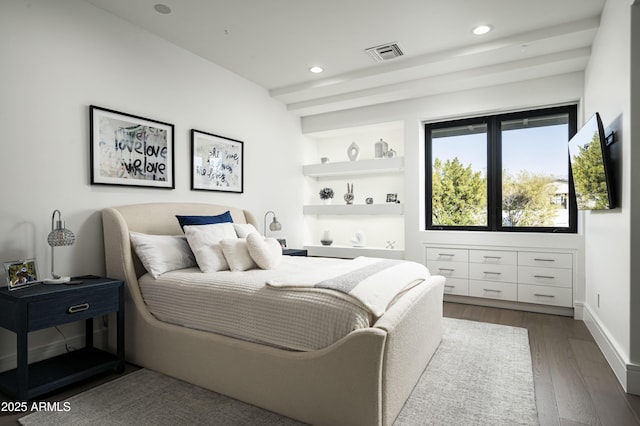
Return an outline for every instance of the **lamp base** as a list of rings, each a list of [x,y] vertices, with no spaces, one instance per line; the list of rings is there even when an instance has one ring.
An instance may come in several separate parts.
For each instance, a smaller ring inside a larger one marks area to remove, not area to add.
[[[71,278],[68,276],[60,276],[62,277],[54,278],[47,278],[42,282],[45,284],[60,284],[64,283],[69,282]]]

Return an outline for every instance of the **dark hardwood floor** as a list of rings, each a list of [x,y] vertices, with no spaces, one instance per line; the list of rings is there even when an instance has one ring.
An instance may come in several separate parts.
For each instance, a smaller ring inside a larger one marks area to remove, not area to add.
[[[531,350],[537,407],[541,426],[553,425],[568,426],[584,425],[625,426],[640,425],[640,396],[629,395],[625,393],[583,322],[567,317],[444,302],[444,316],[449,317],[514,326],[528,329]]]
[[[531,350],[537,407],[541,426],[553,425],[564,426],[595,425],[610,426],[629,426],[640,425],[640,396],[626,395],[583,322],[566,317],[444,302],[444,316],[449,317],[528,328]],[[114,373],[109,373],[49,396],[44,400],[63,401],[71,396],[120,376]],[[0,426],[15,425],[22,414],[0,412]],[[135,371],[138,367],[128,365],[125,373]],[[0,401],[9,400],[0,393]]]

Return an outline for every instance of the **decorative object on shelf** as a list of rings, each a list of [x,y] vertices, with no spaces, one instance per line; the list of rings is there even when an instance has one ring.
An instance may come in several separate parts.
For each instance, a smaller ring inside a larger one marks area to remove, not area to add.
[[[331,245],[333,241],[329,231],[327,230],[325,230],[322,234],[321,239],[320,241],[323,246],[327,246]]]
[[[321,189],[319,193],[320,199],[324,201],[325,204],[331,204],[331,201],[334,196],[334,192],[332,188],[326,187]]]
[[[386,250],[387,249],[392,249],[396,248],[394,246],[396,242],[397,241],[391,241],[387,240]]]
[[[397,197],[397,193],[390,193],[386,195],[386,202],[389,203],[399,203],[399,201]]]
[[[358,160],[360,152],[359,147],[354,140],[349,146],[347,152],[348,156],[351,161],[355,161]]]
[[[271,213],[273,216],[273,220],[270,224],[269,226],[269,230],[274,231],[279,231],[282,229],[282,225],[278,222],[274,212],[272,211],[268,211],[265,213],[264,220],[264,234],[265,238],[267,236],[266,229],[267,216]]]
[[[90,105],[90,130],[91,184],[139,186],[174,189],[174,126],[175,125]]]
[[[364,247],[366,244],[366,238],[364,234],[364,232],[359,230],[355,234],[351,241],[353,247]]]
[[[228,192],[243,193],[243,142],[225,137],[192,129],[191,134],[191,151],[192,155],[191,190],[202,190]]]
[[[27,260],[22,260],[9,262],[5,262],[4,265],[5,273],[9,290],[13,290],[26,287],[40,282],[35,259],[29,259]]]
[[[372,197],[368,197],[365,199],[365,203],[371,205],[369,204],[373,204],[373,199]]]
[[[353,184],[351,184],[347,183],[347,193],[345,193],[344,198],[345,201],[347,205],[351,205],[353,202],[354,201]]]
[[[387,157],[388,147],[388,143],[386,142],[382,139],[380,139],[380,141],[375,143],[375,158],[383,158]]]
[[[327,157],[321,157],[321,163],[324,164],[329,163],[329,158]]]
[[[391,149],[387,151],[386,156],[388,158],[392,158],[396,157],[397,152],[393,149]]]
[[[70,246],[74,244],[75,240],[75,235],[69,230],[65,228],[65,224],[60,211],[56,209],[52,214],[51,227],[51,231],[46,239],[51,248],[51,278],[46,278],[43,282],[46,284],[57,284],[71,281],[70,277],[57,275],[54,271],[54,248],[57,246]],[[56,220],[56,212],[58,215],[58,220]]]

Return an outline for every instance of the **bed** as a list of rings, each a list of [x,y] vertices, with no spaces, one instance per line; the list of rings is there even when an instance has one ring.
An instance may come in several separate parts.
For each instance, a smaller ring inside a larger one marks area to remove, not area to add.
[[[220,205],[192,203],[149,203],[107,208],[102,211],[107,276],[124,280],[126,284],[125,303],[125,349],[127,361],[307,423],[317,425],[388,425],[392,424],[441,341],[442,302],[444,279],[435,275],[405,292],[370,326],[359,328],[327,346],[317,350],[295,351],[162,321],[152,314],[143,298],[139,280],[147,273],[131,245],[130,232],[158,235],[182,235],[175,215],[217,215],[229,211],[235,223],[257,225],[255,218],[246,210]],[[115,337],[110,326],[110,346],[115,347]]]

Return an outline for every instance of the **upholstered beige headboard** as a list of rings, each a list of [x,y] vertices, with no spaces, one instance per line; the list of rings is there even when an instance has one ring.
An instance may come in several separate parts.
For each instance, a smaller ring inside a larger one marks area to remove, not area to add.
[[[137,286],[137,278],[146,272],[144,268],[132,249],[129,237],[130,231],[148,234],[165,235],[174,235],[183,234],[175,215],[218,215],[230,210],[234,223],[249,223],[259,227],[254,216],[246,210],[222,205],[198,203],[147,203],[105,208],[102,213],[104,236],[106,271],[109,277],[125,280],[131,286]]]

